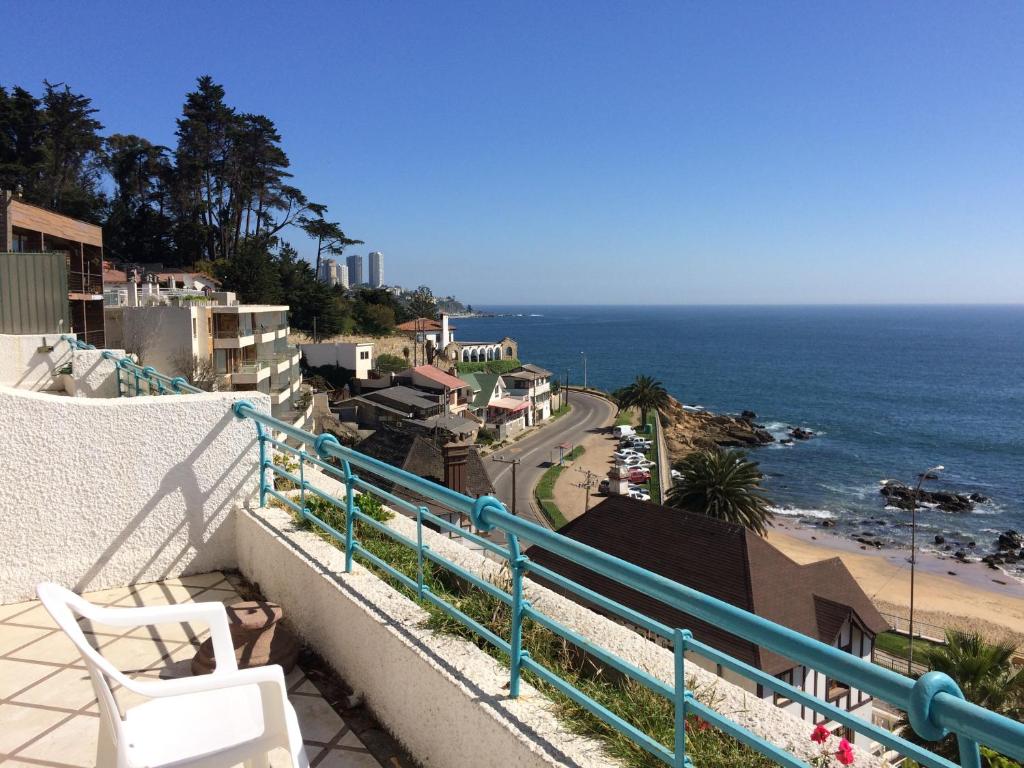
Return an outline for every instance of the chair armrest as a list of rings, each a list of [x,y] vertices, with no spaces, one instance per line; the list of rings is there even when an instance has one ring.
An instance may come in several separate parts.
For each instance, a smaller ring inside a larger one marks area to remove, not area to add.
[[[210,630],[216,664],[216,672],[237,672],[237,662],[228,623],[226,609],[223,603],[212,601],[158,606],[147,606],[124,608],[101,608],[85,603],[91,610],[82,610],[81,613],[91,620],[114,626],[146,626],[170,623],[190,622],[206,624]]]
[[[265,666],[222,672],[218,669],[214,674],[154,681],[132,679],[124,683],[124,687],[148,698],[170,697],[256,684],[278,688],[282,697],[286,698],[285,680],[282,668],[278,665]]]

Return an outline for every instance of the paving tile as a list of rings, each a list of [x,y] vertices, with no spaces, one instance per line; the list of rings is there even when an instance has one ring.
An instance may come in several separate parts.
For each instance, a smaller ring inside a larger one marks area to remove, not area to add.
[[[205,624],[184,622],[186,623],[170,623],[137,627],[130,630],[128,636],[162,642],[168,645],[174,645],[184,642],[201,641],[209,637],[209,631]]]
[[[4,621],[11,617],[16,615],[28,609],[39,602],[33,601],[22,602],[0,605],[0,621]]]
[[[120,598],[114,603],[115,607],[128,607],[151,606],[186,603],[197,601],[197,596],[205,591],[206,587],[200,587],[177,585],[166,585],[159,583],[143,585],[138,591]]]
[[[40,739],[17,753],[18,757],[60,762],[85,768],[95,765],[98,734],[101,724],[98,717],[77,716],[63,723]]]
[[[30,662],[5,659],[0,659],[0,698],[7,698],[55,671],[54,667],[36,664]]]
[[[10,624],[40,627],[57,630],[58,626],[49,613],[41,603],[35,602],[29,610],[20,613],[7,619],[6,623]]]
[[[19,627],[12,625],[4,625],[3,630],[0,634],[0,655],[4,655],[18,647],[32,642],[33,641],[50,634],[51,630],[38,629],[34,627]]]
[[[321,742],[329,742],[334,738],[346,727],[342,719],[324,699],[316,697],[302,696],[296,696],[291,699],[299,720],[301,731],[305,739]]]
[[[68,717],[67,713],[59,712],[32,707],[10,704],[2,704],[0,708],[0,753],[10,753],[44,731]]]
[[[31,705],[44,705],[74,710],[81,709],[95,700],[95,695],[88,672],[84,669],[64,669],[30,688],[12,699],[12,703]],[[39,665],[31,665],[41,669],[47,669]]]
[[[104,644],[99,652],[119,670],[127,674],[134,673],[145,670],[159,669],[162,665],[159,660],[169,649],[160,646],[150,640],[139,638],[121,637]]]
[[[231,588],[223,573],[219,572],[210,572],[208,573],[191,575],[168,579],[159,583],[174,585],[181,585],[201,587],[212,587],[220,585],[221,588]]]
[[[136,593],[146,586],[145,584],[139,584],[123,587],[119,587],[83,593],[82,597],[89,602],[98,605],[109,605],[124,599]]]
[[[380,765],[370,752],[345,749],[326,749],[317,764],[317,768],[379,768]]]

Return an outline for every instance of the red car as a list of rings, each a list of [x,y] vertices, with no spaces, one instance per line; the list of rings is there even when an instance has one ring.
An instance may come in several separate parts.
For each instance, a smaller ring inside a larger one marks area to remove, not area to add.
[[[635,483],[640,483],[647,482],[650,478],[650,470],[645,468],[633,468],[629,474],[629,481]]]

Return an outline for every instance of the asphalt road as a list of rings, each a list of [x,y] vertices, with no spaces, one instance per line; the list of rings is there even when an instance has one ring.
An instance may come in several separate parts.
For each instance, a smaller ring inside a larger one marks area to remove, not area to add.
[[[512,465],[492,461],[494,457],[520,460],[517,470],[515,507],[517,515],[543,526],[549,527],[533,498],[533,490],[546,469],[559,459],[558,446],[565,443],[576,445],[587,435],[603,431],[612,421],[616,408],[609,401],[601,397],[572,391],[569,397],[570,412],[514,443],[484,458],[498,498],[512,511]]]

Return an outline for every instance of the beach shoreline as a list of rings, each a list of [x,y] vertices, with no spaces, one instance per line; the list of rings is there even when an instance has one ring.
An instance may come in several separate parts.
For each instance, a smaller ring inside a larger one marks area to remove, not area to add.
[[[1001,572],[992,570],[982,563],[965,563],[918,550],[915,582],[915,619],[941,626],[965,626],[977,629],[993,639],[1006,638],[1024,644],[1024,584]],[[909,613],[910,579],[909,549],[898,548],[864,549],[857,543],[825,529],[787,520],[776,520],[775,528],[769,529],[767,540],[792,559],[802,563],[834,557],[840,557],[865,592],[883,612],[905,616]]]

